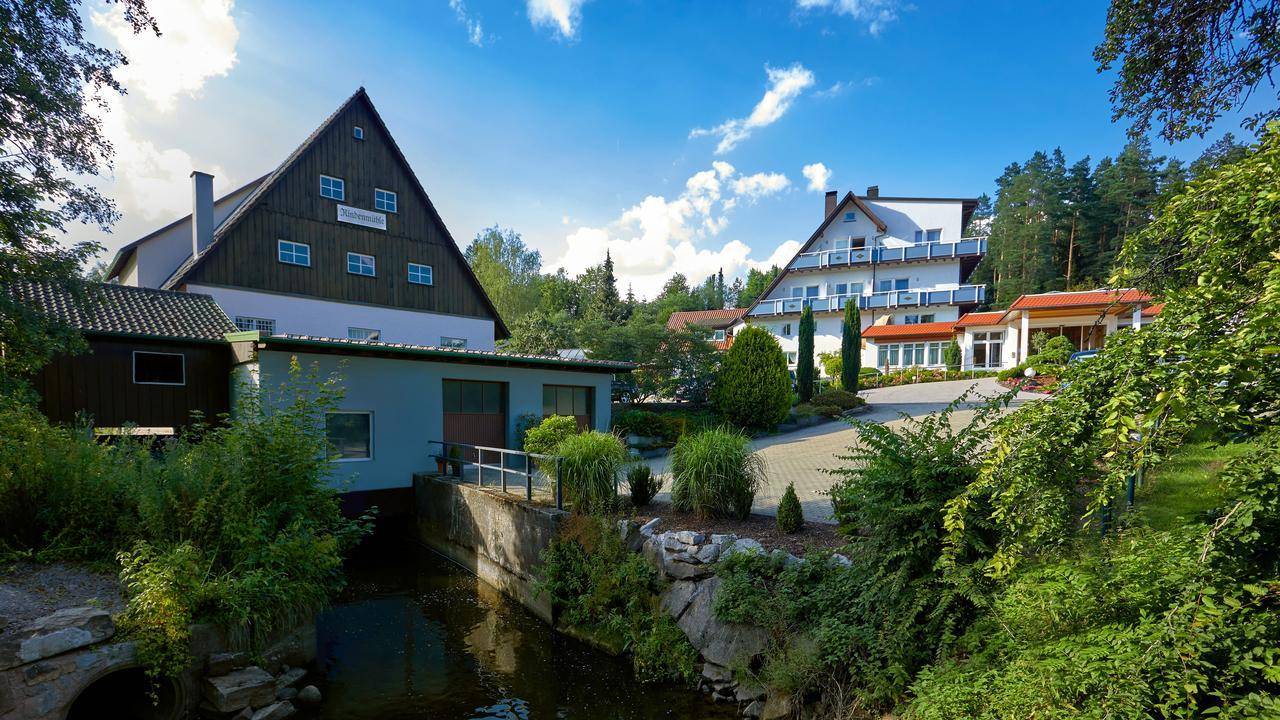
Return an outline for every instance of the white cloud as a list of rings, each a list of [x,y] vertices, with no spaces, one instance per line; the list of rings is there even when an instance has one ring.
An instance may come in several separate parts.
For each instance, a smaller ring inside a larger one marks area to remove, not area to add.
[[[565,39],[571,39],[575,37],[581,20],[581,7],[587,0],[527,0],[527,10],[530,21],[535,27],[545,25],[552,27],[555,32]]]
[[[780,173],[767,173],[761,172],[753,175],[741,177],[734,181],[733,188],[736,193],[748,197],[753,201],[783,191],[790,185],[790,180],[784,175]]]
[[[758,262],[750,258],[751,248],[738,240],[730,240],[716,248],[698,247],[698,243],[723,232],[729,225],[728,213],[737,205],[740,197],[754,200],[786,188],[790,183],[783,174],[769,172],[740,177],[732,165],[717,160],[710,169],[696,172],[686,180],[683,191],[673,200],[653,194],[620,213],[616,220],[603,227],[579,226],[566,236],[563,254],[548,265],[575,275],[602,261],[607,251],[611,255],[620,284],[630,284],[638,295],[651,298],[657,295],[664,283],[676,272],[684,274],[693,284],[722,269],[728,277],[744,274],[748,268],[769,266],[773,258]],[[792,247],[782,263],[796,250]]]
[[[814,93],[815,96],[823,99],[829,99],[842,95],[847,91],[856,88],[867,87],[871,87],[879,82],[879,78],[875,76],[869,76],[855,81],[843,80],[837,81],[827,88]]]
[[[801,243],[796,240],[788,240],[779,245],[771,254],[769,257],[762,261],[749,261],[748,264],[751,268],[762,270],[767,270],[773,266],[785,267],[800,249]]]
[[[865,24],[869,33],[877,36],[886,25],[896,20],[901,4],[898,0],[796,0],[797,7],[805,11],[819,9],[828,10],[840,15],[845,15]]]
[[[467,29],[469,42],[478,47],[483,47],[487,41],[491,41],[492,37],[485,34],[481,20],[477,17],[468,12],[464,0],[449,0],[449,6],[454,12],[457,18]]]
[[[123,4],[114,4],[104,11],[92,13],[93,24],[110,35],[130,62],[116,73],[126,87],[139,93],[161,112],[171,111],[179,97],[198,97],[208,78],[227,75],[237,62],[236,49],[239,33],[232,15],[233,0],[154,0],[147,4],[162,33],[159,37],[149,32],[136,33],[125,19]]]
[[[726,154],[739,143],[750,137],[753,131],[771,125],[785,114],[795,99],[814,83],[814,75],[797,62],[790,67],[779,69],[766,66],[769,87],[747,117],[728,120],[714,128],[695,128],[689,137],[716,136],[722,138],[715,150],[716,154]]]
[[[802,170],[802,175],[809,180],[808,190],[813,191],[825,191],[831,177],[832,173],[823,163],[819,162],[805,165]]]

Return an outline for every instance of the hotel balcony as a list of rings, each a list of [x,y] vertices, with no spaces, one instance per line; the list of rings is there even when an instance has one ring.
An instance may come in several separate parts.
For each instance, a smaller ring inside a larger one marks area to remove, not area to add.
[[[765,317],[800,313],[806,303],[816,312],[841,312],[851,299],[856,298],[860,309],[891,309],[940,305],[973,305],[985,302],[985,285],[962,285],[955,289],[943,290],[905,290],[878,292],[865,295],[845,295],[816,298],[787,298],[772,300],[762,300],[747,314],[752,317]]]
[[[844,268],[886,263],[908,262],[951,259],[972,259],[974,263],[987,252],[987,236],[961,239],[953,242],[920,243],[898,247],[881,247],[833,250],[800,254],[788,267],[788,271],[820,270],[830,268]]]

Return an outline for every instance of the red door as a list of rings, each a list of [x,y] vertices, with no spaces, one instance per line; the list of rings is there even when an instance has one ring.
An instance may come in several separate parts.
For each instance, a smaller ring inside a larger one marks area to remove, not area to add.
[[[443,441],[488,447],[507,448],[506,426],[506,383],[453,380],[443,380],[444,425],[443,432]],[[498,453],[486,453],[483,462],[498,462]],[[469,461],[477,461],[473,450],[465,454]]]

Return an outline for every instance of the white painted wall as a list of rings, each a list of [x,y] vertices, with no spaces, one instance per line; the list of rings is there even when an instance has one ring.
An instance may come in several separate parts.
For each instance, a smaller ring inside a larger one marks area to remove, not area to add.
[[[135,248],[133,259],[121,273],[120,282],[126,285],[159,288],[192,253],[192,230],[189,216]],[[244,188],[238,193],[221,198],[214,206],[214,227],[219,227],[257,185]]]
[[[803,252],[816,252],[835,249],[834,242],[835,238],[866,237],[868,248],[874,244],[891,247],[915,243],[915,232],[940,228],[942,242],[952,242],[961,239],[963,208],[962,202],[933,200],[913,201],[896,201],[873,199],[863,200],[886,225],[886,233],[881,233],[859,208],[851,202],[842,205],[834,221]],[[844,222],[846,212],[855,212],[855,222]]]
[[[212,295],[229,317],[243,316],[276,320],[276,333],[303,334],[346,339],[349,326],[381,330],[381,341],[438,346],[442,336],[467,338],[469,349],[494,350],[494,321],[486,319],[448,315],[404,309],[341,302],[309,297],[263,292],[209,285],[188,284],[187,291]]]
[[[373,457],[369,460],[332,462],[334,484],[343,492],[410,487],[413,472],[435,469],[428,442],[443,439],[442,381],[448,379],[506,382],[508,386],[508,445],[513,444],[518,416],[525,414],[541,415],[543,384],[594,386],[596,429],[606,431],[610,423],[610,374],[446,363],[400,359],[355,357],[300,353],[295,354],[305,369],[315,363],[323,374],[337,370],[340,360],[347,363],[341,371],[345,393],[338,409],[373,412]],[[295,353],[260,351],[259,365],[264,387],[273,387],[288,377],[289,361]]]

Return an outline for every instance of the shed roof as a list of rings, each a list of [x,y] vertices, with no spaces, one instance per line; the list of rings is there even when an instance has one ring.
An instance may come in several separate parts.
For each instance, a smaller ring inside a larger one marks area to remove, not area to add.
[[[226,334],[236,330],[235,326],[210,295],[176,292],[112,284],[84,283],[79,289],[51,282],[17,281],[8,287],[9,293],[34,309],[85,333],[98,334],[144,336],[173,339],[223,342]]]
[[[694,311],[679,311],[672,313],[667,322],[666,327],[671,330],[682,330],[688,325],[697,325],[717,329],[729,326],[742,318],[747,313],[747,308],[733,308],[729,309]]]
[[[934,322],[893,325],[872,325],[861,332],[862,338],[879,339],[898,339],[944,337],[953,335],[955,324],[951,322]]]
[[[311,349],[316,351],[342,354],[411,357],[417,359],[497,365],[543,367],[554,369],[615,373],[629,372],[637,367],[634,363],[607,360],[575,359],[545,355],[419,345],[414,344],[290,334],[263,336],[258,341],[260,347],[267,349]]]

